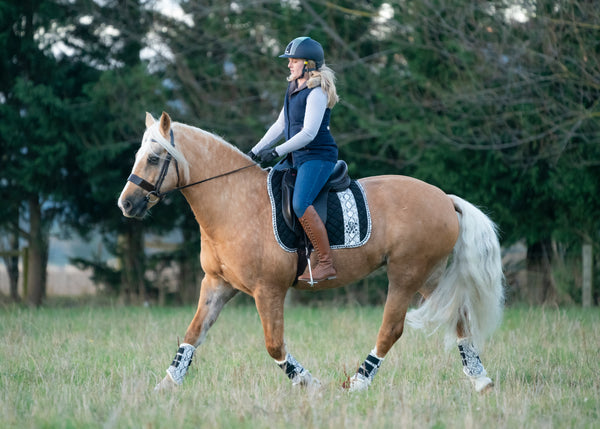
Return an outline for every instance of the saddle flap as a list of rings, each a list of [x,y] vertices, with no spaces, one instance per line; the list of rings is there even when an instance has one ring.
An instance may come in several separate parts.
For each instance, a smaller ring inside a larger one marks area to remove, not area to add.
[[[297,227],[296,217],[293,211],[293,207],[292,203],[294,187],[296,178],[296,171],[292,169],[283,170],[284,172],[281,180],[282,204],[283,217],[286,224],[290,229],[298,234]]]

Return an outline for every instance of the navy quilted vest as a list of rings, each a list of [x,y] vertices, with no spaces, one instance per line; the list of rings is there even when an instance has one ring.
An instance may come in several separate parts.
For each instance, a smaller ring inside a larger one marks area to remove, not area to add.
[[[326,108],[323,119],[319,129],[313,141],[300,149],[292,152],[293,164],[295,167],[307,161],[316,159],[336,162],[338,157],[338,149],[334,139],[330,132],[329,127],[331,109]],[[286,92],[284,104],[285,126],[285,134],[286,140],[291,138],[301,130],[303,126],[306,107],[306,100],[311,91],[320,87],[311,88],[305,87],[290,91],[292,87],[292,83],[290,83]]]

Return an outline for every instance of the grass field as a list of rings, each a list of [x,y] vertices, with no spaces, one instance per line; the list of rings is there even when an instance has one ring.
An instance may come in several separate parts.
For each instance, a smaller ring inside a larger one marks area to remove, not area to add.
[[[497,428],[591,428],[600,426],[600,311],[596,309],[507,309],[504,321],[480,357],[497,386],[487,395],[476,395],[463,374],[458,350],[444,351],[440,335],[428,335],[408,329],[386,358],[369,391],[351,395],[339,389],[347,374],[351,375],[373,347],[381,316],[381,308],[323,306],[318,308],[292,307],[286,312],[286,338],[289,351],[323,383],[318,393],[294,388],[266,353],[259,318],[252,306],[234,305],[226,308],[195,356],[183,386],[171,394],[153,393],[153,387],[164,375],[195,308],[165,308],[84,307],[31,310],[18,307],[0,307],[0,427],[5,428],[233,428]]]

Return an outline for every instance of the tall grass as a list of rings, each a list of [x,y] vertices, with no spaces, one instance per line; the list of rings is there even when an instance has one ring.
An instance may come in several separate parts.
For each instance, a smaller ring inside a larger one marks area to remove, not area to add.
[[[489,395],[476,395],[463,373],[458,350],[444,351],[441,335],[428,335],[408,329],[386,358],[369,391],[351,395],[339,389],[347,374],[351,375],[373,347],[381,317],[381,307],[292,307],[286,311],[286,338],[289,351],[323,383],[318,392],[295,389],[266,353],[259,319],[253,306],[233,306],[227,307],[199,349],[183,386],[173,393],[154,393],[153,386],[163,377],[195,309],[191,307],[162,309],[113,307],[30,310],[18,307],[0,308],[0,428],[178,428],[197,427],[258,428],[349,428],[368,427],[469,428],[474,427],[593,428],[600,422],[600,312],[596,309],[508,309],[502,326],[488,343],[481,358],[497,386]]]

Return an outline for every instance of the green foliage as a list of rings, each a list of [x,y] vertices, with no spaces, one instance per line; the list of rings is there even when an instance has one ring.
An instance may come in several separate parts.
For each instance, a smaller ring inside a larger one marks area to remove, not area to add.
[[[165,100],[159,79],[147,74],[144,66],[140,65],[131,68],[106,71],[98,81],[89,83],[85,88],[86,104],[78,107],[83,110],[77,118],[76,126],[79,142],[77,161],[84,186],[78,187],[72,202],[81,221],[82,233],[86,226],[100,226],[104,229],[113,231],[122,222],[120,214],[116,208],[116,198],[123,186],[133,164],[134,156],[141,143],[144,128],[145,111],[159,111]],[[107,213],[114,214],[107,217]]]
[[[406,79],[412,93],[416,90],[418,107],[409,119],[421,125],[418,131],[426,149],[416,155],[406,172],[437,184],[447,191],[457,193],[488,209],[504,231],[507,245],[523,237],[531,244],[546,237],[556,238],[576,234],[580,237],[597,237],[598,225],[593,220],[598,209],[594,180],[599,160],[597,146],[590,142],[598,139],[597,105],[593,102],[598,96],[597,86],[590,78],[598,61],[586,52],[597,50],[597,14],[585,13],[589,5],[585,3],[546,10],[544,4],[539,4],[535,14],[529,14],[526,24],[510,21],[504,13],[506,6],[500,2],[477,3],[463,2],[450,4],[440,1],[411,5],[411,13],[399,13],[399,22],[404,26],[409,21],[414,29],[410,34],[411,43],[399,48],[407,61],[410,72]],[[394,142],[398,146],[420,147],[416,142],[401,141],[401,137]],[[578,191],[565,192],[567,182]]]

